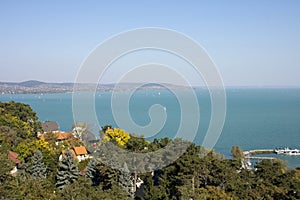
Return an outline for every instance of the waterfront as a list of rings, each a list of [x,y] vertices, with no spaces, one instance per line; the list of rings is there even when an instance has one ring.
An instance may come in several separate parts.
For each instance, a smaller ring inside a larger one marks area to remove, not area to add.
[[[271,149],[288,147],[293,148],[299,148],[300,128],[300,89],[288,89],[227,89],[227,112],[226,119],[223,131],[214,150],[221,153],[230,158],[231,146],[236,145],[241,146],[243,150],[260,149]],[[154,104],[160,104],[165,107],[168,115],[164,128],[155,137],[167,137],[174,138],[177,130],[180,119],[180,107],[178,102],[172,92],[165,90],[138,90],[132,97],[130,101],[130,113],[134,121],[140,125],[147,125],[150,120],[148,113],[149,107]],[[0,95],[0,101],[15,101],[29,104],[37,113],[41,121],[58,121],[61,130],[67,131],[71,129],[73,123],[72,106],[72,93],[62,93],[60,94],[30,94],[8,95]],[[210,105],[209,92],[200,88],[196,92],[199,102],[201,118],[197,135],[194,140],[195,143],[201,145],[209,123],[211,110]],[[108,124],[116,126],[110,107],[111,92],[97,92],[95,96],[96,108],[96,112],[101,126]],[[299,166],[300,160],[300,156],[294,156],[278,155],[278,157],[289,162],[289,167],[295,167]],[[96,134],[98,130],[93,130]]]

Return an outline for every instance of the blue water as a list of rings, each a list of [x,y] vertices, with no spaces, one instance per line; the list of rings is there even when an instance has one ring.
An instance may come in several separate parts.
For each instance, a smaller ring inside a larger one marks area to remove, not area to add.
[[[283,147],[300,148],[300,89],[227,89],[227,113],[224,128],[220,137],[214,148],[218,152],[230,157],[231,146],[236,145],[241,146],[244,150],[255,149],[273,149],[277,147]],[[174,138],[178,129],[181,118],[180,104],[173,93],[167,90],[139,90],[132,95],[129,105],[130,114],[135,123],[142,126],[146,125],[151,121],[148,112],[151,105],[158,104],[162,105],[167,110],[167,120],[162,130],[153,137],[166,137]],[[70,130],[74,122],[72,111],[72,93],[65,93],[63,94],[20,94],[16,95],[8,94],[0,95],[0,101],[11,101],[22,102],[30,105],[37,113],[40,121],[56,121],[60,124],[60,129],[66,131]],[[195,143],[201,145],[208,126],[211,114],[209,91],[202,89],[196,89],[199,105],[201,118],[197,135],[194,140]],[[111,92],[97,92],[95,96],[95,103],[97,116],[101,126],[108,124],[119,126],[115,123],[111,108]],[[290,167],[297,167],[300,163],[300,156],[283,156],[282,159],[288,161]],[[97,134],[97,130],[93,131]]]

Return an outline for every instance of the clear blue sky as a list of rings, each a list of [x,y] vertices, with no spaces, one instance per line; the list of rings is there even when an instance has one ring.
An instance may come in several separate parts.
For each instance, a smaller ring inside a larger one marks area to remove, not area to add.
[[[145,27],[159,27],[173,29],[190,36],[203,46],[217,65],[226,86],[250,85],[263,86],[300,86],[300,0],[256,0],[234,1],[230,0],[218,1],[213,0],[201,1],[163,1],[159,0],[145,1],[30,1],[0,0],[0,6],[0,81],[23,81],[32,79],[51,82],[71,82],[75,80],[77,71],[81,63],[93,48],[108,37],[129,29]]]

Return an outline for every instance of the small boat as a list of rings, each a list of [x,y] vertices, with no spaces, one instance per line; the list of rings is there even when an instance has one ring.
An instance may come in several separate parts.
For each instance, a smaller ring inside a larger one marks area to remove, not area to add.
[[[294,155],[300,155],[300,150],[298,149],[293,149],[285,148],[283,149],[276,149],[273,151],[277,154]]]
[[[249,166],[249,168],[252,164],[248,159],[247,164]]]

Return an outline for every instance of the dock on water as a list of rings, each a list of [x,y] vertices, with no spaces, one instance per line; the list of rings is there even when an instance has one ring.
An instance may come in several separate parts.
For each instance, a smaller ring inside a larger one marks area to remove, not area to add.
[[[244,155],[246,156],[251,155],[262,154],[266,154],[275,153],[273,149],[257,149],[259,150],[254,150],[244,151]]]
[[[256,156],[258,157],[251,156],[247,156],[246,159],[260,160],[273,160],[277,158],[274,157],[260,157]]]
[[[246,159],[262,160],[273,160],[277,158],[274,157],[267,157],[252,156],[250,155],[264,154],[268,154],[275,153],[273,149],[259,149],[257,150],[252,150],[246,151],[245,150],[244,155]]]

